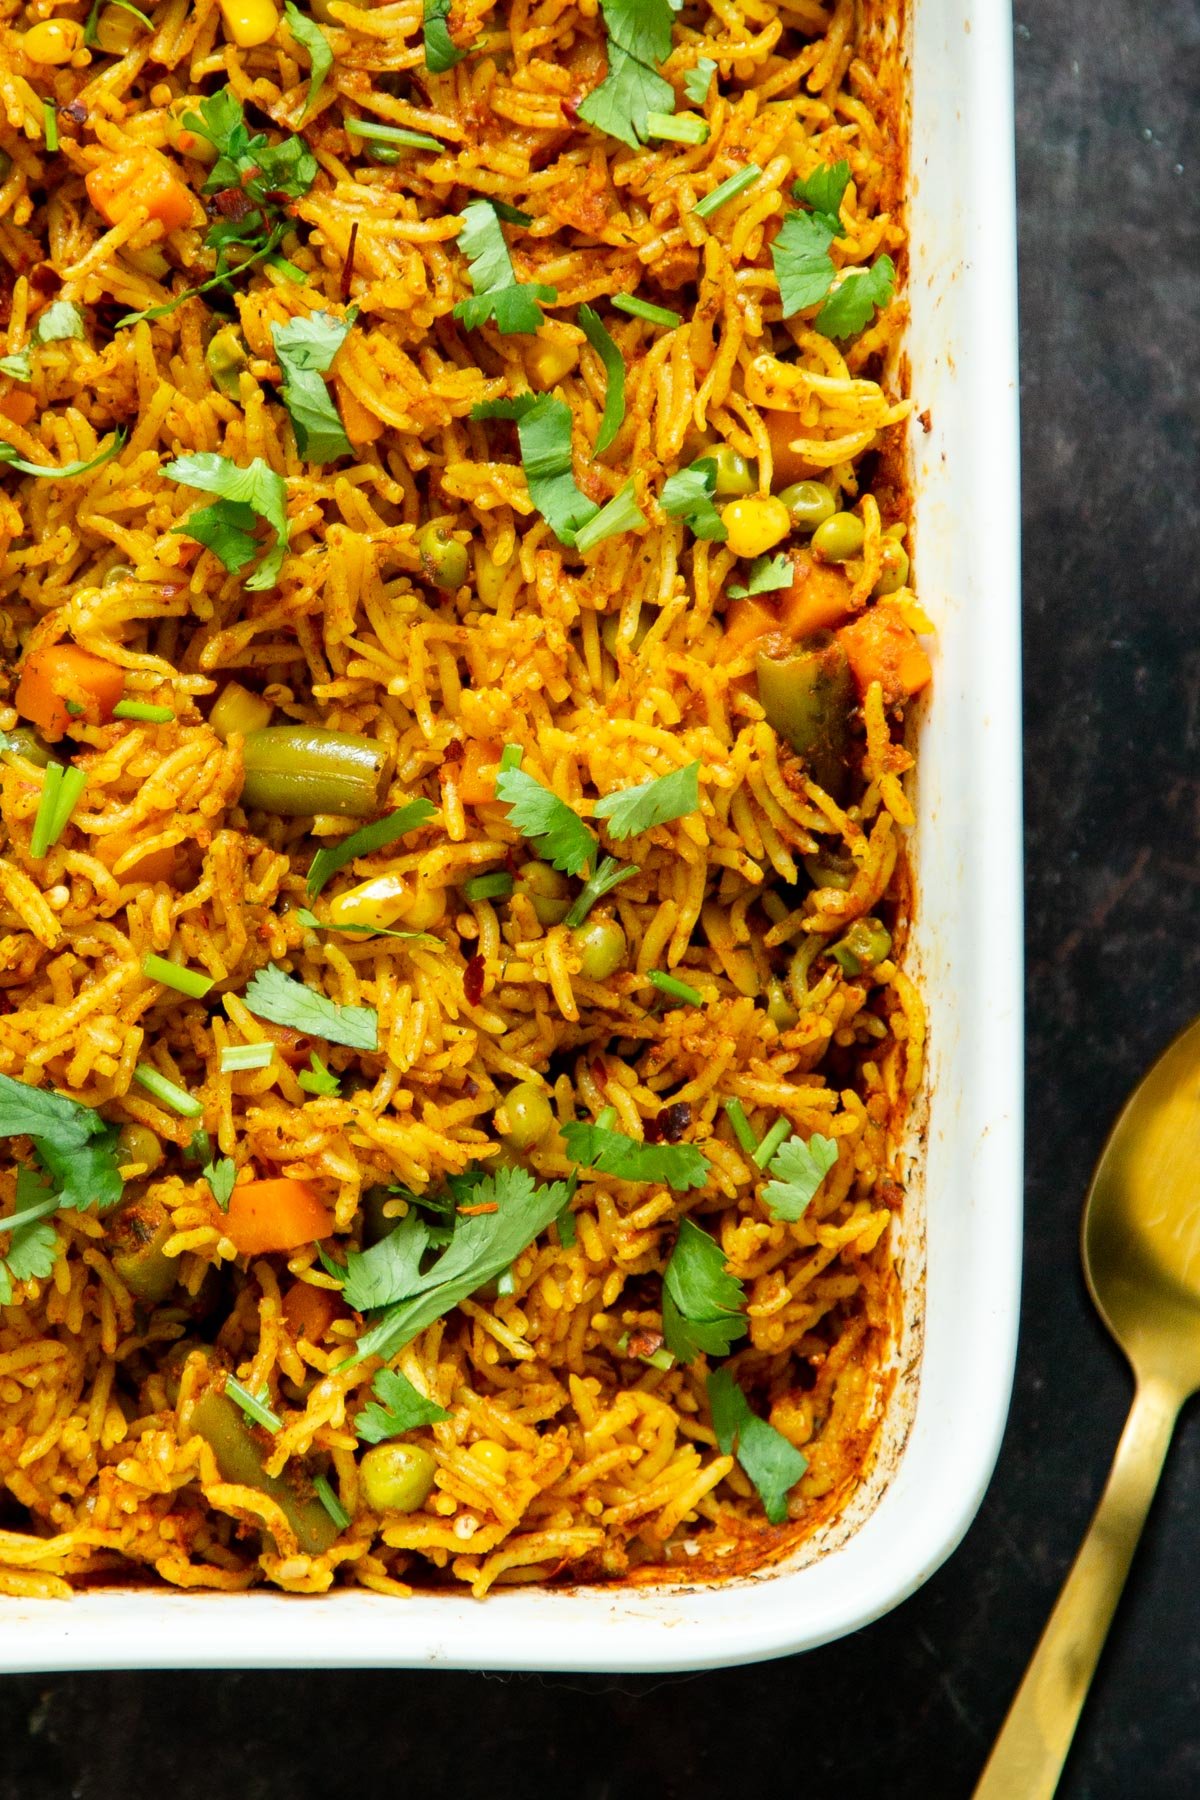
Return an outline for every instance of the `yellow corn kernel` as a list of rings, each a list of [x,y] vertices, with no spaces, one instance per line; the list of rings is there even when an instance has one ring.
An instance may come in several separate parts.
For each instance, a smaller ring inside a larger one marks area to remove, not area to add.
[[[124,56],[145,34],[145,28],[136,17],[123,8],[109,5],[103,8],[98,17],[96,27],[96,40],[100,48],[109,55]]]
[[[527,354],[527,369],[531,382],[542,388],[551,388],[576,366],[579,352],[575,344],[542,330],[537,336]]]
[[[507,1473],[511,1454],[504,1446],[493,1440],[481,1439],[468,1446],[468,1454],[482,1466],[495,1480],[503,1480]]]
[[[411,899],[410,891],[403,877],[394,873],[372,878],[334,897],[329,904],[330,923],[338,926],[355,925],[384,930],[406,915]]]
[[[22,47],[28,59],[40,64],[59,65],[69,63],[83,41],[83,27],[77,21],[66,19],[54,19],[40,22],[32,26],[23,34]]]
[[[273,713],[271,705],[260,696],[252,692],[236,681],[230,681],[222,690],[210,713],[210,726],[223,743],[235,732],[245,736],[268,725]]]
[[[770,550],[787,536],[791,528],[791,519],[786,505],[776,496],[739,498],[730,502],[721,510],[721,519],[728,533],[728,548],[737,557],[746,558],[758,556]]]
[[[219,0],[226,35],[239,47],[250,48],[266,43],[275,34],[279,21],[278,11],[272,0]]]

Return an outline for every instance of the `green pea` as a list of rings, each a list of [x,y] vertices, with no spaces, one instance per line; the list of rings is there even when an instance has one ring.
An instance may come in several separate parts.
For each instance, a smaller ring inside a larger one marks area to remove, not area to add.
[[[377,1512],[411,1513],[422,1507],[433,1488],[437,1465],[432,1454],[419,1445],[393,1442],[378,1445],[365,1453],[359,1466],[363,1495],[370,1508]]]
[[[509,1144],[518,1150],[526,1150],[543,1139],[550,1130],[554,1120],[553,1108],[544,1090],[535,1082],[522,1082],[514,1087],[505,1098],[503,1110],[508,1124],[503,1134]]]
[[[888,957],[892,946],[891,934],[879,919],[869,915],[856,920],[839,941],[830,946],[828,954],[839,963],[845,974],[855,976],[873,968]]]
[[[788,510],[793,522],[800,530],[812,532],[837,513],[836,496],[826,484],[816,481],[802,481],[784,488],[778,496]]]
[[[858,556],[861,552],[864,539],[864,528],[861,521],[856,515],[846,512],[835,512],[816,528],[812,540],[812,548],[819,558],[827,562],[842,563]]]
[[[448,590],[458,589],[466,579],[468,567],[468,555],[466,547],[451,537],[444,525],[430,522],[418,533],[415,541],[424,573],[436,586]]]
[[[581,973],[589,980],[603,981],[612,976],[625,958],[627,950],[626,934],[614,918],[597,917],[589,920],[574,930],[572,936],[574,945],[581,957]]]
[[[570,909],[570,885],[566,877],[546,862],[532,858],[524,864],[518,872],[514,891],[525,895],[530,901],[540,923],[544,925],[559,924]]]
[[[224,327],[213,335],[205,354],[205,365],[213,384],[225,396],[235,400],[239,398],[239,375],[248,366],[249,358],[239,334],[233,327]]]
[[[886,538],[882,547],[883,564],[881,574],[873,589],[873,596],[881,597],[895,592],[909,581],[910,559],[902,544],[891,538]]]
[[[147,1127],[139,1123],[126,1123],[119,1132],[116,1143],[116,1154],[118,1165],[142,1164],[144,1173],[149,1174],[159,1167],[163,1160],[162,1146],[156,1134]]]
[[[728,444],[722,444],[702,454],[716,463],[714,494],[718,499],[754,494],[758,487],[758,474],[757,465]]]
[[[398,163],[401,158],[401,151],[397,146],[379,143],[373,143],[368,148],[367,154],[369,160],[378,165],[385,166],[390,166]]]
[[[780,1032],[789,1029],[797,1023],[799,1015],[789,996],[785,986],[780,980],[772,980],[767,986],[767,1016]]]

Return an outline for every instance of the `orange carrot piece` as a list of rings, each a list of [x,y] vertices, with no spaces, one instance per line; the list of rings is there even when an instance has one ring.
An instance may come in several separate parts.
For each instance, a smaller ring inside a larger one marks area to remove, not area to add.
[[[282,1309],[284,1319],[293,1338],[306,1338],[310,1343],[318,1344],[336,1318],[347,1316],[347,1310],[335,1292],[303,1281],[296,1281],[289,1289],[283,1300]]]
[[[85,187],[92,204],[110,226],[118,224],[136,207],[143,207],[150,218],[158,221],[168,233],[188,224],[195,216],[196,202],[163,154],[149,146],[139,145],[109,157],[86,175]]]
[[[791,441],[811,436],[811,429],[799,412],[764,411],[763,417],[771,447],[773,468],[772,486],[774,493],[799,481],[813,477],[814,471],[811,464],[791,448]]]
[[[753,596],[733,602],[724,614],[724,649],[733,653],[765,635],[778,629],[780,621],[774,608],[770,603]]]
[[[253,1255],[287,1251],[331,1234],[334,1224],[333,1214],[307,1183],[293,1178],[274,1178],[245,1183],[234,1187],[224,1223],[225,1232],[242,1254]]]
[[[107,723],[124,690],[124,670],[71,643],[61,642],[33,650],[24,658],[14,702],[20,715],[35,724],[49,741],[58,740],[70,729],[73,719],[82,717],[88,724]],[[82,710],[72,715],[68,702]]]
[[[495,780],[502,749],[499,742],[472,740],[465,747],[464,755],[458,766],[457,785],[460,798],[465,805],[480,805],[495,801]]]
[[[884,602],[873,606],[852,624],[844,627],[837,634],[863,696],[874,680],[880,682],[885,704],[891,705],[920,691],[932,679],[931,665],[915,634],[905,622],[896,608]]]
[[[806,553],[800,553],[793,558],[793,581],[781,598],[781,620],[790,638],[797,641],[814,633],[840,624],[850,612],[851,583],[840,567],[815,563]]]

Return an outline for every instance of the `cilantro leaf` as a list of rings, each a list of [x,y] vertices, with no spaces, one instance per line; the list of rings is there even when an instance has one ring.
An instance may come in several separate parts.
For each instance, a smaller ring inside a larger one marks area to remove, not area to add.
[[[699,808],[698,776],[701,764],[697,761],[659,777],[650,779],[633,787],[608,794],[598,801],[594,810],[596,817],[607,818],[609,835],[618,840],[644,832],[652,827],[686,816]]]
[[[589,878],[567,914],[564,923],[573,928],[582,924],[591,908],[599,898],[639,872],[638,865],[622,864],[614,857],[604,856],[595,871]]]
[[[600,358],[606,374],[606,387],[604,409],[593,453],[598,458],[611,446],[624,419],[626,369],[620,350],[593,308],[585,304],[578,310],[578,322],[588,342]]]
[[[646,519],[634,497],[634,484],[631,480],[584,524],[575,533],[576,548],[585,553],[607,539],[646,524]]]
[[[758,1491],[769,1522],[779,1525],[787,1522],[787,1496],[807,1469],[807,1460],[780,1432],[752,1412],[741,1388],[726,1368],[710,1372],[707,1383],[714,1431],[723,1455],[733,1454]]]
[[[773,556],[763,555],[754,559],[750,567],[745,585],[733,585],[727,590],[730,598],[743,598],[759,593],[789,588],[793,579],[793,567],[791,559],[786,553],[779,553]]]
[[[38,1089],[0,1074],[0,1137],[30,1136],[39,1160],[51,1177],[60,1205],[82,1211],[94,1204],[103,1212],[120,1200],[123,1186],[116,1149],[118,1128],[107,1123],[95,1111],[55,1091]]]
[[[360,1339],[351,1361],[356,1362],[372,1355],[391,1357],[428,1325],[488,1281],[502,1274],[522,1251],[555,1220],[570,1197],[566,1183],[537,1184],[527,1170],[516,1166],[484,1176],[474,1187],[470,1203],[479,1206],[494,1206],[497,1210],[461,1217],[448,1247],[430,1270],[419,1278],[420,1291],[387,1310],[376,1324]]]
[[[575,546],[577,529],[596,517],[601,509],[580,492],[573,478],[572,417],[569,406],[548,393],[537,397],[528,393],[478,404],[472,408],[471,417],[476,420],[501,419],[517,421],[523,468],[531,500],[563,544]]]
[[[363,1312],[389,1305],[409,1297],[420,1285],[420,1262],[429,1245],[429,1228],[414,1212],[410,1212],[384,1237],[365,1251],[349,1251],[344,1267],[330,1257],[318,1246],[318,1253],[327,1272],[343,1280],[342,1297],[353,1310]]]
[[[792,187],[793,197],[810,207],[820,222],[828,227],[832,236],[841,236],[840,208],[850,177],[850,164],[844,159],[830,165],[823,165],[806,178],[799,179]]]
[[[216,453],[198,452],[176,459],[164,466],[162,473],[171,480],[218,495],[220,499],[251,510],[275,529],[277,542],[245,584],[248,590],[262,590],[275,585],[289,537],[286,481],[259,457],[244,468]],[[208,542],[216,534],[232,554],[241,554],[246,536],[244,511],[235,515],[216,507],[203,510],[200,528],[209,533],[209,540],[197,537],[195,541]],[[172,530],[175,534],[195,536],[191,528],[198,515],[192,515]]]
[[[332,1042],[367,1051],[378,1050],[378,1015],[374,1008],[338,1004],[297,978],[289,975],[275,964],[269,964],[257,971],[245,991],[244,1002],[255,1016]]]
[[[662,1181],[676,1191],[704,1187],[709,1177],[709,1163],[695,1145],[646,1144],[597,1123],[571,1121],[561,1128],[570,1155],[578,1163],[623,1180],[635,1182]]]
[[[555,303],[558,290],[538,283],[524,284],[517,282],[509,251],[496,211],[490,201],[481,199],[470,202],[463,210],[459,241],[468,261],[473,297],[455,305],[453,314],[471,330],[493,320],[501,334],[534,333],[546,322],[537,302]]]
[[[424,0],[423,13],[423,38],[426,69],[432,73],[445,73],[465,57],[469,49],[459,49],[450,37],[447,21],[451,8],[451,0]]]
[[[427,1398],[400,1372],[383,1367],[376,1376],[370,1389],[377,1403],[368,1404],[357,1416],[354,1427],[360,1440],[374,1444],[393,1438],[420,1426],[448,1420],[452,1415]]]
[[[649,114],[669,112],[674,109],[674,90],[660,75],[616,45],[610,37],[608,49],[608,70],[604,79],[577,107],[579,118],[636,149],[645,140]]]
[[[886,306],[892,297],[895,279],[895,268],[890,256],[883,255],[868,269],[856,269],[844,273],[814,321],[816,329],[827,337],[841,339],[854,335],[868,324],[876,307]]]
[[[824,300],[834,279],[834,265],[827,251],[834,235],[827,223],[808,213],[793,212],[788,214],[771,245],[771,255],[782,303],[782,317],[787,318]]]
[[[13,446],[6,442],[0,442],[0,463],[29,475],[42,478],[71,478],[90,472],[115,457],[126,440],[127,432],[122,426],[115,433],[109,444],[88,460],[75,460],[59,466],[47,466],[29,461],[21,457]]]
[[[307,1092],[320,1096],[328,1097],[340,1095],[340,1078],[332,1073],[314,1050],[310,1055],[310,1070],[300,1072],[297,1078],[299,1086]]]
[[[496,797],[509,807],[508,819],[524,837],[537,841],[540,854],[558,870],[571,875],[580,875],[591,866],[597,852],[597,841],[574,810],[531,775],[520,769],[502,769],[496,779]]]
[[[435,816],[437,809],[425,798],[417,798],[382,818],[317,851],[309,868],[306,881],[306,890],[310,900],[317,896],[333,874],[350,862],[389,845]]]
[[[703,104],[707,98],[710,91],[713,77],[717,71],[717,63],[708,57],[700,57],[693,68],[684,73],[683,84],[686,97],[695,105]]]
[[[298,452],[311,462],[327,462],[352,451],[336,406],[322,375],[327,372],[357,318],[357,309],[351,309],[343,319],[320,311],[284,325],[272,324],[272,339],[283,377],[281,393],[294,427]]]
[[[663,1326],[667,1347],[681,1363],[691,1363],[698,1354],[727,1355],[733,1341],[746,1333],[748,1326],[744,1313],[745,1296],[742,1282],[727,1271],[724,1253],[716,1240],[689,1219],[684,1218],[663,1278]]]
[[[236,1177],[236,1166],[231,1158],[224,1157],[207,1161],[202,1170],[202,1174],[207,1183],[218,1207],[223,1213],[228,1211]]]
[[[326,79],[333,65],[333,54],[329,41],[316,23],[299,11],[292,0],[285,0],[285,16],[293,36],[310,55],[310,82],[304,110],[306,116],[314,108]]]
[[[57,1254],[59,1241],[53,1226],[46,1220],[34,1220],[18,1226],[12,1230],[9,1249],[6,1255],[0,1257],[0,1305],[11,1305],[14,1281],[45,1278],[52,1273]],[[0,1218],[0,1231],[7,1229],[5,1221]]]
[[[351,934],[391,938],[400,941],[416,942],[429,946],[444,948],[443,940],[431,933],[422,931],[407,931],[377,926],[352,923],[337,924],[330,921],[322,921],[307,908],[296,908],[296,917],[309,929],[334,931]]]
[[[655,64],[664,62],[670,54],[672,45],[673,16],[679,9],[682,0],[600,0],[608,39],[642,63]]]
[[[32,380],[32,360],[30,350],[27,348],[0,358],[0,372],[14,380],[26,382]]]
[[[33,328],[32,341],[38,344],[43,344],[70,339],[83,339],[85,335],[84,320],[78,307],[70,301],[58,301],[53,303],[42,312]]]
[[[761,1197],[769,1212],[776,1219],[793,1222],[801,1218],[825,1176],[839,1160],[837,1142],[815,1133],[808,1142],[794,1135],[782,1145],[770,1162],[769,1172],[773,1178],[763,1190]]]
[[[253,562],[261,546],[255,534],[259,517],[252,507],[240,502],[220,500],[211,506],[199,509],[188,516],[185,529],[177,526],[174,530],[187,535],[213,552],[229,572],[236,574]]]
[[[696,537],[713,541],[725,541],[728,532],[713,501],[716,478],[716,462],[711,456],[699,459],[685,469],[678,471],[667,480],[659,496],[659,504],[669,516],[682,516]]]

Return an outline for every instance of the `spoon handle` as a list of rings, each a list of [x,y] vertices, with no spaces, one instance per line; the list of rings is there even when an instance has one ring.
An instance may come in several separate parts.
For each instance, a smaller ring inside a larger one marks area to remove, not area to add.
[[[1051,1800],[1156,1488],[1181,1402],[1180,1395],[1151,1380],[1140,1380],[1102,1498],[1022,1682],[974,1794],[974,1800]]]

